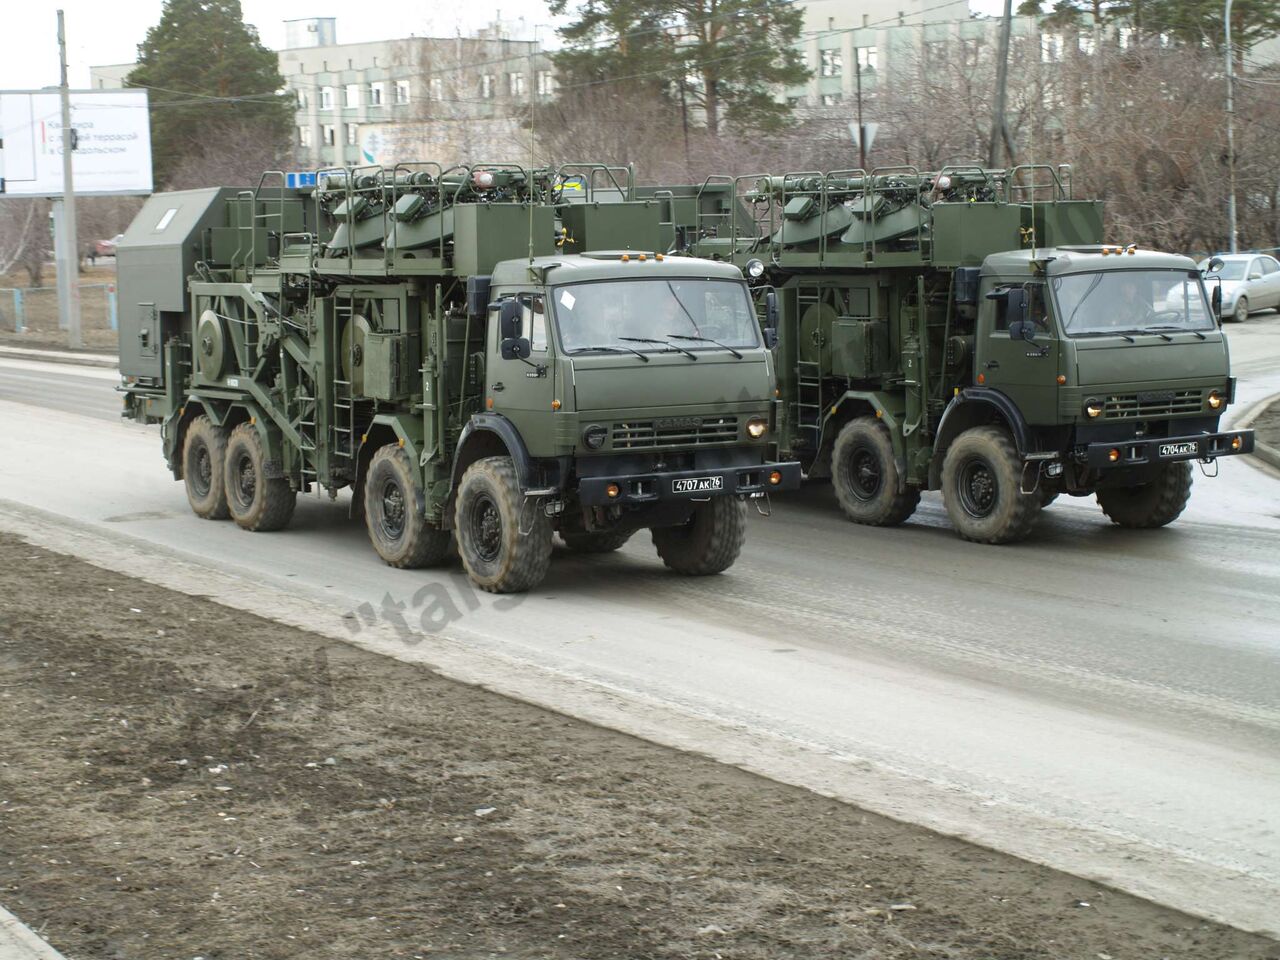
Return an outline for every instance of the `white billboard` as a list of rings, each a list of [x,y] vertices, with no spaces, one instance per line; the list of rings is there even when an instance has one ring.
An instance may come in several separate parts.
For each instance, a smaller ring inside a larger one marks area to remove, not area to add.
[[[73,182],[76,195],[151,194],[153,186],[147,90],[106,90],[70,92],[73,138]],[[4,196],[60,197],[63,188],[61,99],[58,91],[0,92],[0,181]]]

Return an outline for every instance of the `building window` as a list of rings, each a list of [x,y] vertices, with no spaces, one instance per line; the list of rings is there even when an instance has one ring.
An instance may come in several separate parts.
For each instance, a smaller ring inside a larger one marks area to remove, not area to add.
[[[842,100],[842,96],[839,94],[823,94],[821,100],[823,106],[836,106],[840,104]]]
[[[323,144],[326,146],[335,146],[335,125],[323,125],[322,130]]]
[[[875,71],[878,67],[878,60],[877,49],[874,45],[865,47],[858,47],[855,51],[858,66],[861,71]]]
[[[537,72],[536,79],[536,89],[539,96],[547,97],[553,95],[555,91],[555,80],[551,70],[542,70]]]
[[[356,145],[358,141],[358,124],[346,124],[346,141],[348,145]]]
[[[310,126],[300,126],[297,128],[298,136],[298,142],[299,146],[309,149],[312,145],[312,132]]]
[[[1044,34],[1041,38],[1041,61],[1047,63],[1061,61],[1063,53],[1063,37],[1059,34]]]
[[[820,50],[821,61],[820,72],[821,77],[840,77],[842,73],[842,52],[837,49]]]
[[[494,75],[485,74],[480,77],[480,94],[481,98],[488,99],[494,96]]]
[[[797,96],[786,97],[787,106],[791,108],[797,108],[801,106],[802,102],[802,97]]]
[[[305,89],[298,89],[296,92],[296,101],[298,109],[303,110],[307,108],[308,104],[308,97]]]
[[[384,91],[383,84],[379,82],[370,84],[368,105],[374,107],[382,105]]]
[[[359,107],[359,84],[347,84],[344,89],[344,107]]]
[[[1096,49],[1094,35],[1083,33],[1078,34],[1078,48],[1080,53],[1088,56],[1094,54]]]
[[[327,86],[321,88],[320,95],[320,110],[330,110],[333,108],[334,96],[334,88]]]
[[[439,77],[434,77],[429,80],[429,98],[439,101],[444,99],[443,79]]]
[[[519,97],[524,95],[525,91],[525,76],[523,72],[507,73],[507,94],[512,97]]]
[[[408,104],[410,101],[410,85],[408,80],[397,80],[395,83],[395,104]]]

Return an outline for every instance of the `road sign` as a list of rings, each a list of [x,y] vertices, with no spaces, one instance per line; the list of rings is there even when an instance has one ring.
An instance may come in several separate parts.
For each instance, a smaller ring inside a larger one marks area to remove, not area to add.
[[[302,187],[314,187],[316,184],[316,172],[286,172],[286,187],[290,189],[296,189]]]
[[[147,90],[105,90],[101,91],[71,91],[72,135],[66,139],[72,143],[74,189],[77,195],[150,194],[153,189]],[[0,91],[0,178],[5,196],[58,197],[62,192],[62,124],[59,92],[55,91]]]
[[[865,143],[861,145],[864,152],[869,152],[878,130],[879,124],[874,122],[869,122],[862,125],[865,132]],[[857,123],[851,121],[848,126],[855,148],[860,145],[860,139]]]

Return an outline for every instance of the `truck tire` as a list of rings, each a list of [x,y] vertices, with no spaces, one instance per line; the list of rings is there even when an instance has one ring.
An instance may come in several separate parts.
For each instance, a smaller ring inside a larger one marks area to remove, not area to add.
[[[571,552],[585,554],[602,554],[618,550],[630,539],[634,532],[597,531],[593,532],[560,530],[559,536]]]
[[[692,576],[704,576],[720,573],[732,566],[740,552],[746,536],[747,507],[745,502],[730,496],[721,496],[696,505],[690,520],[681,526],[653,528],[651,534],[656,551],[666,566],[677,573]]]
[[[455,531],[460,557],[472,580],[484,590],[495,593],[515,593],[527,591],[542,581],[547,573],[552,550],[552,529],[544,511],[535,505],[530,518],[511,457],[501,456],[482,459],[467,467],[459,486],[455,507]],[[531,528],[527,533],[521,534],[522,509]]]
[[[227,503],[231,517],[243,529],[260,532],[280,530],[287,526],[293,514],[296,503],[296,493],[285,478],[264,478],[266,458],[258,432],[250,423],[241,423],[232,430],[227,445],[224,478]]]
[[[910,487],[900,490],[900,477],[888,428],[874,417],[861,417],[850,421],[841,429],[835,442],[832,458],[832,481],[837,499],[847,518],[856,523],[878,526],[895,526],[904,522],[916,511],[920,498],[919,488]]]
[[[1147,484],[1135,487],[1104,489],[1097,492],[1097,500],[1104,513],[1113,523],[1129,529],[1151,529],[1165,526],[1177,518],[1184,510],[1189,498],[1193,480],[1193,470],[1190,462],[1163,464],[1156,478]]]
[[[942,489],[945,506],[955,528],[963,539],[990,544],[1002,544],[1020,541],[1029,534],[1039,514],[1041,503],[1039,492],[1023,493],[1021,489],[1022,464],[1011,437],[1004,429],[990,426],[972,428],[960,434],[946,451],[942,473]]]
[[[399,568],[416,568],[440,564],[449,555],[452,539],[450,533],[430,523],[425,516],[425,495],[408,455],[398,444],[386,444],[374,453],[366,472],[364,486],[364,514],[369,538],[376,552],[388,565]]]
[[[207,416],[202,415],[192,420],[187,429],[184,440],[182,465],[185,490],[192,510],[197,516],[212,520],[221,520],[229,517],[225,483],[225,464],[228,439],[228,432],[224,427],[215,426]]]

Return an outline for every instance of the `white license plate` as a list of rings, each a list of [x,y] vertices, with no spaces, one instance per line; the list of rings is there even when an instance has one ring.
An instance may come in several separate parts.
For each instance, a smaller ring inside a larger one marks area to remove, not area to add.
[[[719,491],[723,489],[723,476],[718,476],[676,479],[672,481],[672,489],[674,493],[695,493]]]
[[[1182,443],[1176,443],[1162,444],[1159,449],[1160,457],[1173,457],[1195,455],[1199,449],[1196,442],[1184,442]]]

